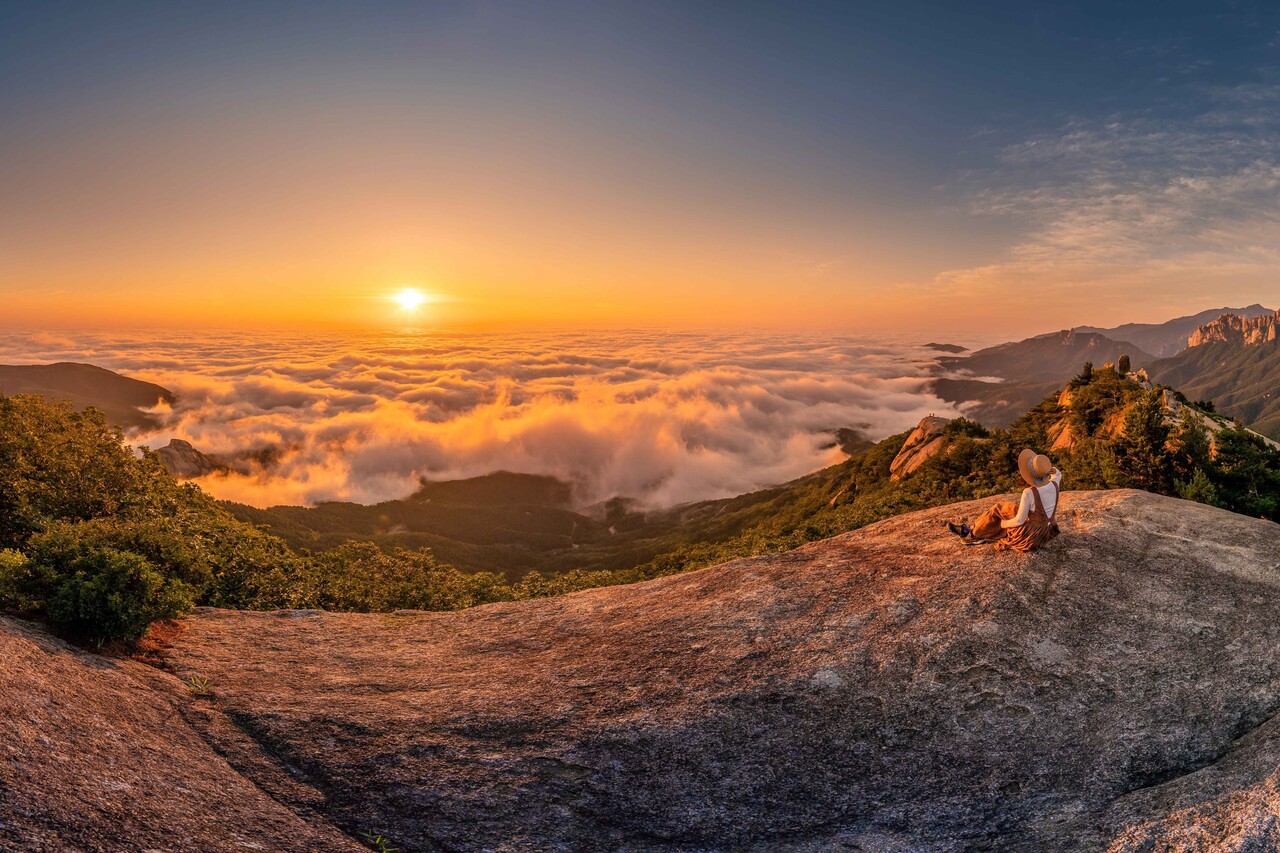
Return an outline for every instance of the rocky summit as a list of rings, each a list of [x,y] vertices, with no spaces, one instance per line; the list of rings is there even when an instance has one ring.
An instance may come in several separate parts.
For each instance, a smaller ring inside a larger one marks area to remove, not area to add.
[[[75,651],[26,622],[0,622],[0,850],[355,850],[369,831],[404,851],[1126,851],[1272,851],[1280,838],[1280,526],[1196,504],[1134,491],[1064,492],[1059,519],[1064,535],[1032,555],[965,547],[942,527],[947,519],[976,515],[986,502],[923,510],[800,548],[645,583],[451,613],[198,612],[150,642],[151,664]]]
[[[1202,325],[1189,337],[1188,346],[1195,347],[1214,342],[1222,342],[1234,344],[1238,346],[1252,346],[1276,341],[1280,327],[1280,310],[1275,313],[1252,317],[1245,317],[1229,313],[1224,314],[1212,322]]]
[[[219,470],[219,466],[185,440],[173,439],[167,444],[155,450],[156,455],[167,470],[179,479],[190,479],[200,477]]]

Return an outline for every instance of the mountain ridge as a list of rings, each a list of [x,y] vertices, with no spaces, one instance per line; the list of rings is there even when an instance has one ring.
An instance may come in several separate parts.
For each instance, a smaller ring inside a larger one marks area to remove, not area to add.
[[[1136,365],[1151,361],[1155,358],[1127,342],[1113,340],[1100,333],[1067,329],[1014,342],[1008,342],[979,350],[967,356],[938,358],[939,370],[953,374],[941,376],[930,383],[931,390],[946,402],[958,404],[964,414],[987,426],[1004,427],[1050,394],[1055,393],[1086,361],[1100,365],[1128,356]]]
[[[135,379],[95,365],[75,362],[59,362],[46,364],[18,365],[0,365],[0,395],[35,394],[54,399],[67,399],[78,409],[93,406],[103,411],[114,425],[125,428],[150,428],[158,426],[158,419],[140,410],[162,404],[173,405],[175,394],[161,386]]]
[[[1171,319],[1162,323],[1130,323],[1110,328],[1087,326],[1075,327],[1082,331],[1097,332],[1113,339],[1130,341],[1158,358],[1171,357],[1187,347],[1189,338],[1199,326],[1213,321],[1225,314],[1233,314],[1247,318],[1272,313],[1273,309],[1267,308],[1258,303],[1241,308],[1223,308],[1207,309],[1195,314]]]
[[[1158,360],[1149,366],[1152,379],[1179,387],[1190,397],[1212,401],[1219,412],[1239,418],[1246,425],[1273,438],[1280,439],[1280,343],[1277,338],[1280,316],[1279,312],[1249,318],[1228,314],[1200,326],[1191,338],[1195,343],[1172,358]]]
[[[1230,356],[1220,349],[1211,355],[1197,348],[1216,342],[1241,347],[1276,340],[1278,312],[1255,303],[1242,309],[1212,309],[1157,324],[1127,324],[1109,329],[1085,326],[993,346],[964,357],[939,357],[939,370],[949,373],[930,382],[930,388],[944,400],[958,405],[965,414],[988,426],[1002,427],[1058,388],[1087,361],[1098,367],[1126,355],[1134,367],[1149,367],[1152,378],[1178,387],[1194,398],[1221,402],[1224,413],[1240,417],[1246,426],[1255,428],[1272,438],[1280,438],[1280,402],[1273,401],[1267,382],[1280,375],[1280,368],[1260,367],[1251,362],[1267,360],[1262,354]],[[1243,390],[1237,387],[1243,382],[1251,387]]]

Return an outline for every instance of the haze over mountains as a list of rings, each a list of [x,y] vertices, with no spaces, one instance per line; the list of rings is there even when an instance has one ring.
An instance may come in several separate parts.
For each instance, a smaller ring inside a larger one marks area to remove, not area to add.
[[[480,477],[469,490],[450,489],[446,473],[404,501],[322,502],[315,510],[281,507],[267,512],[245,507],[235,510],[244,518],[268,524],[296,546],[327,547],[351,537],[387,539],[403,545],[428,545],[459,566],[492,567],[516,574],[531,568],[562,569],[572,565],[605,568],[633,565],[685,541],[722,538],[754,522],[790,479],[779,469],[763,492],[744,485],[741,497],[688,503],[694,510],[647,512],[624,500],[605,505],[604,498],[633,496],[623,491],[607,492],[593,505],[585,504],[575,482],[558,468],[550,475],[492,474]],[[1067,330],[983,349],[966,356],[936,355],[959,347],[932,342],[924,348],[948,374],[931,381],[934,392],[983,424],[1002,427],[1060,387],[1087,360],[1099,366],[1129,355],[1134,368],[1146,367],[1154,381],[1169,383],[1194,399],[1215,400],[1220,413],[1237,417],[1267,435],[1280,436],[1280,404],[1275,391],[1280,373],[1280,349],[1274,340],[1275,314],[1256,304],[1219,318],[1220,308],[1158,324],[1131,324],[1103,330]],[[260,399],[262,417],[225,391],[226,399],[254,423],[274,424],[278,443],[261,445],[252,432],[239,452],[206,455],[208,448],[179,441],[160,450],[166,464],[183,477],[216,476],[203,481],[216,492],[230,470],[255,477],[286,480],[296,470],[282,463],[305,438],[302,429],[316,398],[313,391],[285,391],[252,375],[244,382],[268,394]],[[156,427],[156,418],[138,407],[173,406],[177,395],[155,384],[136,381],[90,365],[59,364],[0,368],[11,393],[33,391],[101,407],[119,425],[144,429]],[[827,396],[848,393],[830,385],[805,388],[793,379],[798,395],[778,387],[783,399],[815,401],[802,423],[813,432],[827,431],[826,444],[854,454],[871,446],[865,436],[874,426],[819,419],[850,416],[849,409],[824,408]],[[881,388],[895,396],[879,402],[907,416],[891,422],[899,429],[915,425],[928,397],[910,399],[889,372],[863,380],[868,391]],[[776,347],[764,351],[759,370],[804,370],[795,357]],[[389,444],[378,465],[410,464],[414,454],[407,447],[392,454]],[[696,426],[709,447],[732,437],[709,432],[710,422]],[[1153,348],[1150,352],[1111,335],[1130,334]],[[681,428],[683,441],[694,441],[691,421]],[[1180,348],[1176,355],[1159,360],[1153,353]],[[502,468],[504,459],[496,456],[489,464]],[[207,416],[207,405],[191,410]]]
[[[843,458],[832,431],[852,426],[878,438],[907,428],[945,404],[922,389],[937,353],[909,342],[813,332],[519,331],[483,333],[462,330],[268,335],[251,331],[166,336],[103,333],[0,337],[0,361],[87,360],[171,389],[177,399],[162,428],[135,439],[155,447],[177,437],[232,468],[230,475],[205,479],[205,487],[218,497],[259,506],[341,500],[370,503],[412,495],[422,477],[435,481],[461,479],[504,470],[550,476],[573,485],[576,501],[585,507],[623,494],[655,507],[734,495],[793,479]]]

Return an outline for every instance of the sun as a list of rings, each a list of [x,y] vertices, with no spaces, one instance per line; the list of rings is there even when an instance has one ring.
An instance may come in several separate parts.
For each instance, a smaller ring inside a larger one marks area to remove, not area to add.
[[[429,301],[428,296],[418,289],[412,288],[404,288],[391,297],[403,310],[411,312],[422,306],[424,304]]]

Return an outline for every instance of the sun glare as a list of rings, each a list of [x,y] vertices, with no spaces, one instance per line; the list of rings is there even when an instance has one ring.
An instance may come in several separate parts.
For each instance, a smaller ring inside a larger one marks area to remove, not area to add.
[[[427,295],[421,291],[413,288],[404,288],[391,298],[405,311],[413,311],[429,301]]]

